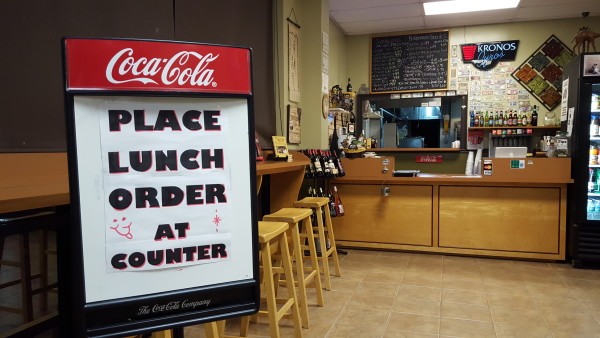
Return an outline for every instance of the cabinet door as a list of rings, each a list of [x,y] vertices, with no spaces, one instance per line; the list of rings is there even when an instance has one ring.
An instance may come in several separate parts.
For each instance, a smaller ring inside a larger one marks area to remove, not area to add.
[[[333,218],[336,240],[367,242],[432,246],[432,226],[433,186],[403,185],[389,185],[390,191],[389,196],[382,196],[382,185],[366,185],[338,184],[337,187],[344,206],[345,216]]]
[[[444,247],[541,253],[559,253],[560,204],[560,188],[496,187],[440,186],[439,191],[439,246]]]

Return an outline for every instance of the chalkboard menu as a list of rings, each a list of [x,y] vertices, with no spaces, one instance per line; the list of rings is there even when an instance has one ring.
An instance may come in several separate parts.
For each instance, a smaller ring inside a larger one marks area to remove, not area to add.
[[[445,90],[448,85],[448,65],[449,53],[448,48],[449,34],[448,30],[432,32],[378,37],[373,37],[371,43],[371,75],[370,79],[372,92],[397,92],[412,91]]]

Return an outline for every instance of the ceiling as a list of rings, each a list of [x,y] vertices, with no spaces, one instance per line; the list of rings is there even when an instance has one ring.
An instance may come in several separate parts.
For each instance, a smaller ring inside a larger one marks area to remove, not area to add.
[[[583,12],[590,12],[589,18],[582,18],[582,26],[588,21],[598,22],[600,14],[600,0],[521,0],[518,8],[455,14],[425,16],[422,3],[434,0],[330,0],[330,16],[341,28],[348,35],[366,34],[453,27],[485,24],[569,18],[581,18]],[[502,0],[480,0],[484,1],[504,1]]]

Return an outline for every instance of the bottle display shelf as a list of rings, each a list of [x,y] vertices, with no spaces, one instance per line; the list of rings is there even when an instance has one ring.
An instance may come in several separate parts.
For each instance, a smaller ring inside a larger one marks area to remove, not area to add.
[[[499,127],[501,126],[495,127],[491,127],[487,126],[489,127],[468,127],[468,129],[477,130],[498,129],[559,129],[562,127],[558,126],[505,126]]]

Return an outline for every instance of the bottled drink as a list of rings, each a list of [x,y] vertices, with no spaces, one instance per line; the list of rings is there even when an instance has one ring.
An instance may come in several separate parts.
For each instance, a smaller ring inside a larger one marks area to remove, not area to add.
[[[597,165],[598,163],[598,158],[599,152],[598,148],[594,145],[590,145],[589,154],[589,164],[592,165]]]
[[[475,114],[474,127],[479,127],[479,114],[477,111]]]
[[[330,169],[331,171],[332,177],[334,177],[334,178],[339,176],[339,170],[336,165],[335,162],[336,162],[333,157],[332,152],[328,151],[327,150],[327,155]]]
[[[324,172],[323,167],[321,163],[321,159],[320,158],[316,152],[316,150],[313,150],[312,155],[313,155],[312,160],[312,162],[315,168],[315,177],[322,177],[324,176]]]
[[[524,111],[522,115],[522,119],[523,123],[522,121],[523,126],[528,126],[529,124],[528,118],[525,112]]]
[[[596,171],[593,169],[595,168],[589,168],[588,190],[589,193],[596,191]]]
[[[474,111],[471,111],[470,116],[470,127],[474,127],[475,125],[475,115]]]
[[[335,158],[334,164],[337,166],[338,172],[338,176],[341,177],[345,176],[345,171],[342,165],[341,159],[338,157],[336,152],[333,153]]]
[[[336,212],[338,216],[343,216],[344,214],[344,210],[341,199],[336,186],[334,186],[334,192],[333,194]]]
[[[337,212],[335,206],[335,201],[332,193],[329,190],[328,198],[329,196],[329,200],[328,204],[330,211],[330,216],[333,217],[337,217]]]
[[[350,78],[348,78],[348,82],[346,90],[348,92],[352,92],[353,89],[351,84],[350,82]]]
[[[495,127],[499,125],[499,114],[497,110],[494,114],[494,127]]]
[[[500,127],[504,125],[504,118],[503,113],[501,110],[499,114],[499,119],[498,126],[500,126]]]
[[[537,126],[538,120],[537,106],[535,105],[534,104],[533,110],[531,116],[531,126]]]
[[[479,116],[479,126],[482,127],[484,126],[484,115],[482,111]]]
[[[590,126],[590,136],[598,136],[600,133],[600,120],[598,117],[594,116],[592,116],[592,118]]]
[[[487,127],[489,126],[489,114],[486,110],[484,120],[484,126]]]
[[[519,116],[517,112],[517,126],[522,126],[523,124],[523,119],[521,115],[520,114]]]

